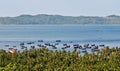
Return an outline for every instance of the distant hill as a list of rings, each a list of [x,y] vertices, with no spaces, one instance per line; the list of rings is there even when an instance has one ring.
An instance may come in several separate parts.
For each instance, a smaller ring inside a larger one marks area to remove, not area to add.
[[[120,16],[115,15],[111,15],[106,17],[90,16],[76,16],[78,17],[71,16],[67,16],[55,15],[51,15],[42,14],[38,15],[33,15],[35,16],[31,15],[22,15],[15,17],[0,17],[0,24],[120,24]]]

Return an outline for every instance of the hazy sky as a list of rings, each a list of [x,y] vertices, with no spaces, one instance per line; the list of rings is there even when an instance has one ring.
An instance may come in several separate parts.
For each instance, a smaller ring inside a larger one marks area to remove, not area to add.
[[[105,16],[113,14],[120,15],[120,0],[0,0],[0,16],[17,16],[23,14],[29,14],[33,15],[40,14],[54,14],[52,15],[57,14],[61,15],[76,16],[81,16],[79,15],[88,16]]]

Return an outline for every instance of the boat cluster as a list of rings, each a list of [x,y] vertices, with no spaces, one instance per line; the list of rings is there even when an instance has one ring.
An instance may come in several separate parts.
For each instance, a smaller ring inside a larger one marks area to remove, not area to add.
[[[25,42],[27,43],[24,42],[19,43],[20,49],[34,49],[38,47],[42,47],[50,49],[48,48],[51,47],[53,48],[51,49],[58,49],[58,48],[62,49],[66,49],[67,50],[69,48],[75,49],[79,49],[82,50],[83,53],[87,52],[87,49],[90,49],[92,51],[99,51],[100,49],[101,48],[106,46],[103,44],[99,45],[95,44],[80,44],[71,42],[69,43],[62,43],[62,41],[60,40],[56,40],[55,43],[49,43],[51,42],[47,43],[49,42],[45,42],[42,40],[38,40],[37,42],[39,43],[37,44],[34,42]],[[10,45],[5,45],[5,47],[9,47],[9,50],[18,50],[17,49],[17,46],[10,47]],[[28,46],[29,44],[29,48]],[[60,44],[60,48],[59,46]],[[27,44],[27,47],[26,45]],[[15,49],[15,48],[16,48],[16,49]]]
[[[105,47],[105,45],[104,44],[100,45],[92,44],[82,44],[84,45],[78,44],[73,44],[72,46],[65,44],[62,45],[65,46],[61,49],[66,49],[72,47],[75,49],[81,49],[83,53],[87,52],[87,49],[91,49],[91,51],[99,51],[100,50],[99,47]]]

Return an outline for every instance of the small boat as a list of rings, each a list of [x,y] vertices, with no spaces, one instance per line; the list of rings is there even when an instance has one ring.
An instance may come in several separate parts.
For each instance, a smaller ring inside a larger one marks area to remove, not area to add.
[[[15,49],[12,49],[7,52],[14,53],[17,51]]]
[[[31,46],[32,49],[35,49],[35,46]]]
[[[89,44],[84,44],[83,46],[86,48],[90,47],[89,46]]]
[[[78,48],[81,49],[82,49],[82,46],[80,44]]]
[[[39,47],[41,47],[41,44],[36,45]]]
[[[43,40],[38,40],[38,42],[43,42]]]
[[[21,49],[22,49],[26,48],[27,50],[27,47],[23,45],[22,47],[21,45]]]
[[[9,45],[5,45],[5,47],[9,47]]]
[[[21,46],[25,44],[24,43],[20,43]]]
[[[98,46],[102,47],[106,47],[105,46],[104,44],[102,44]]]
[[[50,43],[45,43],[46,46],[50,46]]]
[[[56,40],[56,42],[61,42],[61,40]]]
[[[82,49],[82,53],[86,53],[88,51],[86,49]]]
[[[12,46],[15,47],[17,46]]]
[[[57,49],[57,47],[55,46],[51,47],[54,49]]]
[[[67,45],[63,48],[70,48],[70,45]]]
[[[98,49],[91,49],[92,52],[99,51],[101,50]]]
[[[34,44],[34,42],[29,42],[26,44]]]
[[[14,48],[9,48],[9,50],[12,50]]]
[[[65,44],[64,42],[63,46],[67,46],[66,42]]]

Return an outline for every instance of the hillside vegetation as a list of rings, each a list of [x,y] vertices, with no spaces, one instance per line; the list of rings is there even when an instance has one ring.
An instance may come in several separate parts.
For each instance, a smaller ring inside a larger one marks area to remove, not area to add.
[[[30,50],[25,50],[22,52],[17,52],[12,54],[3,50],[0,50],[0,71],[120,71],[120,48],[113,48],[111,49],[107,47],[105,48],[103,48],[102,51],[100,51],[94,52],[89,54],[87,53],[82,56],[81,57],[80,53],[75,50],[71,51],[73,52],[68,52],[64,50],[62,51],[55,51],[49,50],[45,48],[42,48]]]

